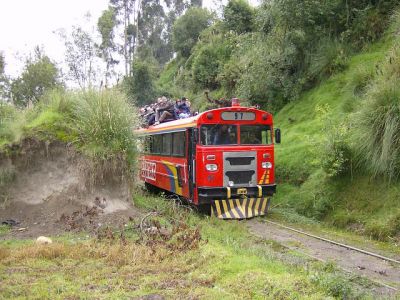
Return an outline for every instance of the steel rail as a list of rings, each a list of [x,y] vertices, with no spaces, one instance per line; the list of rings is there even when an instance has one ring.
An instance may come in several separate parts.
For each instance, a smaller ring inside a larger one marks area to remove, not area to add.
[[[268,220],[264,220],[265,222],[270,223],[279,227],[287,229],[295,232],[301,234],[320,240],[351,250],[352,250],[371,256],[390,262],[395,263],[400,265],[400,261],[387,257],[368,251],[361,249],[345,244],[341,243],[331,240],[315,235],[293,228]]]

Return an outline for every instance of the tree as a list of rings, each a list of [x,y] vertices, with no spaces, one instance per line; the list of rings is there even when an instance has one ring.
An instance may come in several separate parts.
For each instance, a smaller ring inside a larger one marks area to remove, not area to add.
[[[124,86],[128,95],[132,98],[135,103],[140,106],[144,104],[154,102],[156,95],[156,89],[154,83],[156,77],[155,62],[148,59],[142,59],[134,62],[132,66],[132,76],[125,77],[124,82]]]
[[[79,87],[83,89],[92,87],[96,80],[96,75],[98,72],[97,48],[92,33],[91,33],[80,26],[73,26],[70,36],[64,29],[58,31],[59,35],[64,41],[66,49],[65,56],[65,60],[68,67],[68,78],[80,86]],[[88,20],[91,16],[87,16]]]
[[[201,32],[210,25],[212,21],[212,17],[209,11],[201,8],[195,7],[188,9],[184,15],[177,19],[173,26],[173,33],[172,37],[173,45],[174,49],[182,56],[186,58],[190,56],[191,50],[198,40]]]
[[[136,6],[136,0],[110,0],[110,6],[115,10],[117,21],[117,25],[123,23],[123,44],[120,49],[122,53],[124,58],[125,74],[127,77],[130,73],[130,64],[136,43],[136,39],[135,28],[132,27],[131,20],[132,13],[134,18],[134,23],[138,24],[137,23],[137,11],[141,8]],[[118,16],[122,16],[122,21],[118,20]],[[137,30],[137,24],[136,26],[136,32]]]
[[[11,93],[14,104],[21,106],[27,105],[28,101],[37,102],[46,91],[62,86],[59,79],[59,71],[54,62],[51,61],[49,57],[45,55],[41,49],[38,46],[35,50],[34,58],[28,58],[21,76],[14,80],[11,84]]]
[[[136,47],[137,51],[144,47],[148,48],[152,50],[152,54],[157,61],[162,64],[166,63],[172,56],[172,48],[168,42],[168,33],[166,30],[168,26],[167,21],[167,16],[164,8],[158,0],[145,0],[147,1],[142,1],[140,15],[138,21],[138,42],[140,43],[140,47]]]
[[[5,67],[6,63],[5,62],[5,58],[3,52],[0,52],[0,102],[3,101],[7,101],[9,98],[9,80],[5,73]]]
[[[232,30],[240,34],[253,31],[253,27],[254,9],[249,5],[247,1],[243,0],[230,0],[224,8],[223,14],[224,16],[224,21],[226,26],[228,30]]]
[[[116,16],[114,8],[110,7],[109,9],[104,11],[98,20],[97,28],[101,36],[102,41],[99,46],[101,58],[103,59],[106,65],[105,78],[105,86],[108,87],[108,79],[112,76],[113,72],[113,67],[118,61],[113,58],[114,51],[116,50],[116,46],[114,40],[114,29],[116,25]]]

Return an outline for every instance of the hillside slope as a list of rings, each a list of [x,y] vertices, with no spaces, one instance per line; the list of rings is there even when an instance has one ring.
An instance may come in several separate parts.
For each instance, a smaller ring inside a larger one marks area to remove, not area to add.
[[[280,185],[275,201],[280,207],[293,208],[299,213],[382,240],[400,240],[400,190],[397,183],[390,183],[379,177],[373,177],[367,172],[361,169],[354,154],[343,164],[347,171],[330,176],[326,169],[326,151],[330,144],[341,143],[348,145],[350,153],[357,142],[351,133],[355,128],[354,121],[365,103],[365,93],[373,81],[382,71],[380,65],[386,61],[398,38],[390,34],[361,53],[350,58],[346,70],[328,79],[315,88],[303,94],[301,98],[285,106],[275,117],[276,126],[281,128],[283,135],[282,144],[276,147],[276,166]],[[339,162],[342,157],[336,158]]]

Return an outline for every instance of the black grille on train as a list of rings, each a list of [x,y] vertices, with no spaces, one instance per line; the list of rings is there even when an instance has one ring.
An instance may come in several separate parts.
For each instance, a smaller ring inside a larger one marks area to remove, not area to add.
[[[227,157],[226,160],[229,161],[230,165],[232,166],[239,165],[250,165],[251,163],[255,158],[256,157]]]
[[[236,184],[248,184],[252,181],[252,177],[255,173],[255,171],[228,171],[224,174],[228,177],[229,181],[233,181],[235,185]]]

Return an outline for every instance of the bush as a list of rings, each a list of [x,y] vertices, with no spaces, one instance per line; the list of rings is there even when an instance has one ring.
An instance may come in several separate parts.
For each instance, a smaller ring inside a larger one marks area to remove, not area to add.
[[[230,0],[224,8],[223,15],[224,13],[224,23],[227,29],[228,30],[232,30],[239,34],[249,32],[253,30],[254,9],[250,6],[248,2],[244,0]]]
[[[325,39],[320,41],[320,44],[316,51],[316,53],[312,54],[311,63],[308,73],[312,80],[320,80],[328,77],[338,72],[342,71],[346,68],[348,61],[349,50],[347,46],[339,42],[338,40]]]
[[[140,106],[145,104],[149,104],[154,102],[157,94],[155,86],[156,70],[157,67],[150,61],[138,61],[133,63],[132,68],[132,76],[125,77],[122,85],[127,95],[129,95],[131,102],[135,103]]]
[[[192,49],[197,42],[201,32],[211,24],[212,20],[212,16],[208,10],[206,9],[196,7],[192,7],[186,11],[184,15],[177,19],[173,25],[172,40],[173,45],[175,50],[183,57],[189,57]]]
[[[317,171],[309,177],[309,178],[301,187],[298,194],[298,200],[296,204],[296,211],[301,214],[310,217],[314,218],[318,220],[322,220],[328,213],[332,211],[336,203],[332,196],[333,193],[331,189],[332,187],[326,183],[328,183],[328,179],[325,174],[321,171]]]
[[[400,174],[400,87],[398,83],[400,76],[400,51],[397,44],[390,54],[387,62],[382,66],[380,75],[369,88],[366,94],[366,100],[358,115],[356,122],[356,126],[355,137],[359,160],[373,176],[382,176],[390,181],[398,178]]]
[[[334,122],[332,115],[333,112],[329,109],[329,106],[316,106],[317,115],[321,120],[323,124],[323,138],[319,141],[320,159],[320,163],[322,168],[330,178],[344,175],[351,171],[352,167],[352,153],[348,142],[349,130],[346,120],[340,123]]]
[[[237,79],[236,94],[242,98],[249,99],[254,103],[260,104],[263,108],[274,112],[279,110],[286,103],[298,97],[304,83],[303,65],[304,61],[303,54],[300,50],[300,45],[303,41],[303,33],[301,31],[289,33],[283,41],[279,41],[277,37],[267,37],[261,34],[252,34],[242,38],[242,39],[232,57],[241,62],[241,76]]]
[[[374,79],[377,71],[374,67],[367,66],[362,66],[357,69],[356,72],[354,72],[352,77],[347,81],[345,88],[348,91],[355,97],[364,97],[367,90],[369,86]],[[353,98],[349,98],[349,100],[354,100]]]

